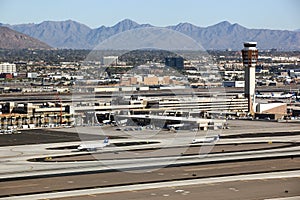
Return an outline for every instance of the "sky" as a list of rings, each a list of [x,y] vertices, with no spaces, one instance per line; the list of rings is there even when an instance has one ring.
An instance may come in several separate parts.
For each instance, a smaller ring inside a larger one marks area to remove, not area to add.
[[[138,23],[143,24],[148,23],[157,26],[162,27],[170,25],[175,25],[182,22],[188,22],[198,26],[205,27],[224,21],[228,21],[231,23],[237,23],[248,28],[260,28],[284,30],[291,30],[300,29],[300,0],[204,0],[0,0],[0,23],[9,24],[40,23],[43,21],[61,21],[70,19],[84,24],[92,28],[96,28],[103,25],[108,26],[112,26],[120,21],[124,19],[130,19]]]

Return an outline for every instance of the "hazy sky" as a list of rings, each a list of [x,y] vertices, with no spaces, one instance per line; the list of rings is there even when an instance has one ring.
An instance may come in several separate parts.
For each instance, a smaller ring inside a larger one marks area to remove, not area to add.
[[[126,18],[131,19],[139,23],[149,23],[156,26],[174,25],[183,22],[189,22],[195,25],[205,27],[225,20],[230,22],[239,24],[249,28],[259,28],[282,29],[293,30],[300,29],[300,0],[203,0],[0,0],[0,22],[12,24],[29,23],[39,23],[46,20],[58,21],[70,19],[80,22],[94,28],[98,27],[102,25],[111,26]]]

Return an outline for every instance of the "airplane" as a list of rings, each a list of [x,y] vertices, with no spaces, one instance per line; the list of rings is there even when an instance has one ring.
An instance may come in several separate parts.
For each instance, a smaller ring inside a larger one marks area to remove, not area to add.
[[[258,98],[271,98],[272,96],[273,95],[263,94],[259,94],[261,93],[255,95],[257,99]]]
[[[288,93],[276,94],[273,93],[269,94],[261,94],[259,93],[255,95],[257,99],[258,98],[272,98],[285,99],[293,97],[293,94]]]
[[[201,143],[213,143],[218,141],[220,137],[220,135],[216,135],[218,136],[208,137],[207,137],[199,139],[194,139],[192,140],[192,144]]]
[[[300,95],[295,94],[292,98],[296,100],[296,101],[300,101]]]
[[[104,143],[90,143],[80,144],[77,149],[80,151],[97,151],[98,149],[102,149],[110,144],[109,139],[110,138],[106,137],[103,142]]]
[[[171,125],[167,125],[167,128],[171,130],[174,130],[172,129],[176,130],[181,128],[184,127],[184,124],[169,124]]]
[[[277,95],[273,93],[271,93],[272,95],[272,97],[277,98],[286,99],[287,98],[291,98],[293,95],[289,93],[287,93],[277,94]]]
[[[103,123],[106,124],[110,124],[111,122],[111,120],[103,120]]]

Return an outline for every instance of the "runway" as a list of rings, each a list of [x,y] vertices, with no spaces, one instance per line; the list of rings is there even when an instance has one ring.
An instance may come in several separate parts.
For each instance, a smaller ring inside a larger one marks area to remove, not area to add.
[[[141,200],[145,199],[156,200],[165,199],[180,200],[184,199],[195,200],[203,199],[208,200],[230,200],[253,199],[266,199],[270,197],[273,200],[296,200],[300,199],[299,192],[299,178],[288,178],[268,179],[249,180],[242,180],[226,182],[217,182],[185,186],[173,186],[160,188],[140,190],[134,190],[123,192],[96,194],[89,194],[81,196],[71,197],[52,198],[58,200],[82,200],[89,199],[87,200],[104,199],[110,200],[121,199],[130,199]],[[288,199],[276,199],[279,198],[283,198],[285,197]]]
[[[75,175],[59,175],[50,177],[23,179],[0,182],[1,197],[45,192],[62,191],[81,189],[102,188],[106,187],[130,185],[145,183],[153,183],[171,181],[199,179],[199,178],[222,177],[235,175],[252,174],[280,171],[300,170],[300,155],[299,157],[287,158],[278,158],[262,160],[246,161],[241,162],[236,161],[212,164],[185,165],[181,166],[171,166],[155,170],[154,171],[150,170],[148,172],[138,171],[118,171],[88,172]]]
[[[294,175],[300,173],[300,171],[287,171],[289,172],[265,173],[219,177],[207,178],[201,179],[185,180],[150,183],[141,183],[134,185],[117,186],[86,189],[79,189],[71,191],[53,191],[53,193],[40,193],[24,195],[5,197],[5,199],[84,199],[100,199],[104,198],[113,199],[141,199],[148,198],[150,193],[151,197],[163,193],[163,196],[154,197],[149,199],[159,199],[162,197],[169,197],[171,193],[185,193],[185,195],[193,193],[193,195],[184,198],[193,199],[199,199],[203,191],[207,198],[208,199],[232,199],[231,192],[235,192],[235,199],[249,199],[249,197],[253,197],[253,199],[259,199],[258,197],[268,198],[289,197],[300,198],[299,183],[299,177]],[[205,189],[206,185],[211,188],[209,190]],[[136,196],[137,192],[143,195],[141,196]],[[225,188],[226,190],[223,194],[221,193]]]
[[[110,131],[112,145],[96,152],[80,152],[75,149],[81,142],[77,141],[53,143],[7,146],[0,147],[0,199],[129,199],[180,199],[184,198],[193,199],[199,199],[199,195],[205,199],[261,199],[285,197],[300,197],[300,190],[296,186],[300,185],[300,141],[297,126],[285,134],[280,128],[277,132],[271,132],[275,127],[265,128],[263,133],[255,134],[249,125],[248,132],[238,130],[240,121],[233,130],[226,130],[222,133],[220,141],[215,144],[191,144],[191,137],[185,133],[168,133],[158,134],[150,138],[132,135],[126,135],[117,131]],[[264,127],[266,124],[258,122],[256,126]],[[49,131],[45,137],[50,137],[55,141],[53,137]],[[59,132],[53,132],[60,141]],[[96,137],[91,130],[87,135]]]

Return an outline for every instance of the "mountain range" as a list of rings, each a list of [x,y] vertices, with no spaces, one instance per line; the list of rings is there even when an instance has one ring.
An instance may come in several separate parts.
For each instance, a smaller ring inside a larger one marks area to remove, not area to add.
[[[51,49],[51,47],[45,43],[40,41],[39,40],[13,30],[7,27],[1,27],[0,25],[0,48],[7,49],[30,49],[28,48],[37,49]]]
[[[187,35],[202,45],[205,49],[210,50],[215,49],[222,50],[227,49],[240,50],[243,46],[243,41],[257,41],[259,49],[271,49],[273,48],[281,50],[300,50],[300,32],[298,31],[277,30],[261,29],[250,29],[237,24],[232,24],[228,21],[224,21],[214,25],[206,27],[199,27],[189,23],[180,23],[177,25],[164,27],[169,29],[174,30]],[[32,23],[28,24],[11,25],[7,24],[0,24],[1,26],[5,26],[24,34],[28,35],[41,41],[55,48],[87,49],[91,49],[101,42],[110,37],[119,33],[129,30],[146,27],[155,27],[149,24],[139,24],[129,19],[125,19],[110,27],[103,26],[93,29],[85,25],[72,20],[62,21],[47,21],[37,24]]]

